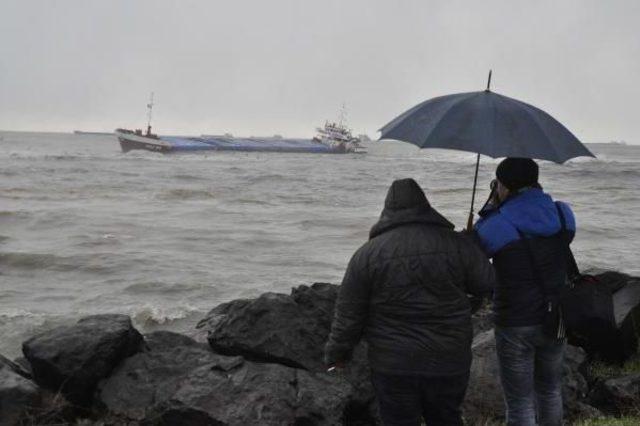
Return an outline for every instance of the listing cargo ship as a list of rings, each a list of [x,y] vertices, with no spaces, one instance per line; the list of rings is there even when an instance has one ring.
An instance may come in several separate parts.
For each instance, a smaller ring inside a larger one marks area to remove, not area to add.
[[[119,141],[122,151],[126,153],[132,150],[144,150],[163,153],[168,153],[202,151],[228,151],[261,152],[319,153],[332,153],[336,154],[357,153],[362,153],[366,150],[361,146],[359,138],[352,137],[347,129],[341,132],[333,123],[327,123],[318,136],[311,139],[283,138],[279,136],[267,137],[235,137],[231,135],[204,135],[197,137],[169,136],[159,136],[151,132],[150,125],[144,133],[140,130],[117,129],[115,133]]]
[[[148,123],[146,131],[139,130],[116,129],[115,134],[119,141],[122,151],[126,153],[132,150],[144,150],[163,153],[168,153],[202,151],[228,151],[263,152],[318,153],[328,153],[341,154],[366,152],[360,143],[360,138],[353,136],[350,129],[344,124],[344,110],[341,114],[340,120],[336,123],[325,122],[324,127],[317,129],[318,135],[311,139],[284,138],[278,135],[270,137],[235,137],[229,134],[219,135],[202,135],[197,137],[179,136],[160,136],[152,133],[151,122],[151,116],[153,105],[153,93],[148,107]]]

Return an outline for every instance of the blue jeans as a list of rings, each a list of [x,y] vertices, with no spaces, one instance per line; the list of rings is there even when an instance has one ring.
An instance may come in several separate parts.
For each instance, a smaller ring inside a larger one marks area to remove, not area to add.
[[[542,326],[528,326],[524,327],[495,327],[496,346],[500,370],[501,381],[505,397],[507,425],[528,426],[558,426],[562,424],[563,414],[563,406],[561,389],[565,343],[548,337],[542,332]]]

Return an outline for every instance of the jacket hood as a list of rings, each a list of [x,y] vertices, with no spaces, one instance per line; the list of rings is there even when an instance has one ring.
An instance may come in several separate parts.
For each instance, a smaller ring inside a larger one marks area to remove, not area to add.
[[[522,192],[507,200],[499,209],[502,216],[525,234],[539,236],[550,236],[555,234],[560,231],[561,225],[556,206],[552,198],[541,189],[533,188]]]
[[[454,225],[432,207],[429,203],[424,193],[417,183],[412,179],[401,179],[393,182],[387,194],[385,201],[385,206],[382,212],[379,220],[372,228],[370,232],[370,239],[399,226],[407,224],[421,223],[453,229]]]

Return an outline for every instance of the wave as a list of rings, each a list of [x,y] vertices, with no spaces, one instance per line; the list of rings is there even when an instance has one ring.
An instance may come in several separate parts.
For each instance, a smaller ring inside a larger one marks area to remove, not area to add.
[[[145,304],[142,308],[131,314],[134,323],[147,327],[155,325],[164,325],[176,321],[185,319],[195,314],[201,314],[205,312],[200,309],[191,305],[185,304],[177,306],[160,306],[148,304]]]
[[[202,190],[182,188],[173,189],[166,191],[160,193],[155,196],[156,199],[169,201],[174,200],[185,200],[212,199],[216,198],[216,194],[214,192],[207,190]]]
[[[41,253],[13,252],[0,253],[0,266],[8,268],[12,268],[26,270],[51,270],[61,272],[82,271],[101,274],[110,272],[112,268],[106,266],[96,265],[96,256],[60,256],[51,254]]]
[[[7,218],[27,218],[31,216],[28,212],[20,210],[16,211],[6,210],[0,210],[0,220]]]
[[[133,294],[147,294],[151,293],[158,294],[177,294],[186,292],[194,288],[190,288],[187,286],[180,284],[170,284],[159,281],[145,281],[141,282],[137,282],[124,288],[124,291]]]

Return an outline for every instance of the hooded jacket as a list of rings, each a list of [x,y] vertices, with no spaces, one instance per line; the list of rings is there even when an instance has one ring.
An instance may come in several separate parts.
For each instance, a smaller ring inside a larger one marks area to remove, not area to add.
[[[470,366],[472,332],[470,303],[467,294],[481,296],[491,292],[494,279],[492,266],[480,248],[467,236],[454,231],[451,223],[430,206],[418,185],[411,178],[394,182],[388,193],[379,222],[371,229],[369,241],[356,251],[349,264],[339,291],[331,332],[325,350],[325,362],[330,365],[338,361],[349,361],[354,347],[362,336],[367,341],[370,366],[374,371],[398,375],[444,376],[467,373]]]
[[[499,208],[481,212],[482,218],[477,222],[475,229],[483,247],[488,256],[492,257],[497,277],[497,284],[494,294],[494,305],[495,321],[497,325],[512,327],[537,325],[543,322],[547,300],[557,296],[565,283],[567,274],[565,244],[560,236],[561,226],[558,208],[560,208],[566,220],[566,230],[572,239],[575,234],[576,225],[573,213],[567,204],[560,202],[554,203],[553,199],[540,188],[528,188],[507,199]],[[521,234],[529,241],[521,240]]]

